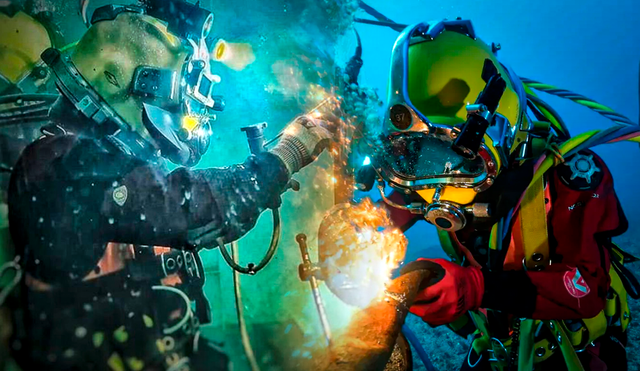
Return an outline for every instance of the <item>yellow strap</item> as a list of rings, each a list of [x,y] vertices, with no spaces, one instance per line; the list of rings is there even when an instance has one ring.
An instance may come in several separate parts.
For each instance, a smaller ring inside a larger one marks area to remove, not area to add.
[[[525,258],[525,265],[528,270],[543,270],[549,263],[549,250],[546,208],[545,204],[544,181],[544,177],[539,177],[535,182],[531,183],[524,196],[519,212],[522,238],[521,243],[523,247]]]
[[[582,321],[584,324],[584,328],[587,331],[580,331],[583,332],[587,332],[588,336],[587,340],[581,339],[581,343],[573,345],[583,348],[587,346],[591,343],[605,334],[607,329],[607,321],[604,310],[599,313],[599,314],[592,318],[584,319]]]
[[[547,321],[548,327],[555,338],[563,355],[568,371],[585,371],[570,340],[567,334],[567,330],[564,324],[560,321]]]
[[[618,302],[618,306],[615,311],[618,316],[619,314],[622,330],[622,331],[626,331],[628,325],[630,321],[630,311],[629,309],[627,293],[621,280],[616,270],[612,267],[609,272],[611,280],[611,287],[617,295]]]

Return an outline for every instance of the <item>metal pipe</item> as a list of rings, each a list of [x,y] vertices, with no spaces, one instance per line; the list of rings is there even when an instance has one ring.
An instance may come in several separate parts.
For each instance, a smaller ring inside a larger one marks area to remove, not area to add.
[[[308,278],[312,291],[314,300],[319,316],[321,324],[328,346],[331,346],[331,331],[323,301],[319,289],[318,280],[313,272],[309,272]],[[304,275],[308,272],[313,265],[309,254],[308,247],[306,243],[307,237],[305,234],[297,234],[296,239],[299,245],[303,264],[300,268],[301,279],[305,279]],[[307,271],[303,275],[303,270]]]
[[[392,281],[388,287],[386,294],[355,315],[349,325],[341,332],[332,337],[332,346],[324,353],[314,354],[310,365],[304,369],[323,371],[345,371],[368,370],[375,371],[384,369],[392,353],[401,329],[409,310],[409,306],[415,299],[421,283],[425,281],[431,273],[423,270],[407,273]]]

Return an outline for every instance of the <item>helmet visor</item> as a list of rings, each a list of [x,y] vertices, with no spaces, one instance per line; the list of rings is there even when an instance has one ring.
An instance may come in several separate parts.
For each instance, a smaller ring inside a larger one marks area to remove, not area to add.
[[[485,180],[487,176],[484,159],[479,156],[474,159],[467,159],[454,152],[451,148],[451,141],[439,136],[435,136],[420,132],[405,132],[390,135],[382,139],[382,149],[376,157],[376,163],[384,174],[386,178],[399,185],[409,185],[427,188],[445,184],[475,185]]]

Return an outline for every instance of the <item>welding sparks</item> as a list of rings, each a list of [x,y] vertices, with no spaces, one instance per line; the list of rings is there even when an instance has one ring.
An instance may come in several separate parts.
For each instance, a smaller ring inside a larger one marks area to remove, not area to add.
[[[319,231],[319,256],[326,284],[335,295],[348,304],[364,307],[383,293],[390,280],[392,270],[398,267],[406,252],[407,240],[401,231],[393,226],[385,210],[375,206],[371,200],[367,198],[357,205],[339,204],[325,216]]]

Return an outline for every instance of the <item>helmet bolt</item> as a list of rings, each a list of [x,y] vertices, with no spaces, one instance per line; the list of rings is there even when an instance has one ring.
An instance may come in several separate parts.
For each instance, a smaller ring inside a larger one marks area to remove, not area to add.
[[[538,253],[534,253],[532,256],[532,258],[535,262],[539,262],[543,260],[544,256],[542,254]]]

